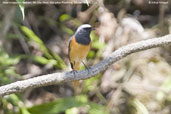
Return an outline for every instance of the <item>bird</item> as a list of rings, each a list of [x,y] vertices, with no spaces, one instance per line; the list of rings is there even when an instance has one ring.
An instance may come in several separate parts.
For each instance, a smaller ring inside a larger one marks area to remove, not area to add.
[[[82,24],[84,25],[79,26],[76,31],[74,35],[70,38],[68,48],[68,53],[69,59],[73,72],[78,71],[80,67],[80,64],[83,63],[86,68],[88,67],[84,64],[83,60],[87,57],[88,53],[90,50],[92,44],[90,36],[91,31],[95,29],[89,24]],[[72,84],[75,88],[79,85],[79,81],[73,81]],[[74,74],[75,76],[75,73]]]

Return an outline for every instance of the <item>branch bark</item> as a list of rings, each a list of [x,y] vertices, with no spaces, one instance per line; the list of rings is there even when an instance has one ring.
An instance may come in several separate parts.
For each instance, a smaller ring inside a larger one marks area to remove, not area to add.
[[[32,78],[25,80],[19,81],[9,84],[5,85],[0,87],[0,96],[2,96],[18,92],[21,92],[26,90],[30,88],[35,88],[50,85],[57,84],[62,82],[66,82],[76,80],[83,80],[94,76],[100,72],[105,70],[106,69],[113,63],[133,53],[143,51],[141,50],[145,50],[153,48],[170,44],[171,46],[171,34],[165,36],[151,39],[140,41],[136,43],[130,44],[127,45],[118,49],[114,52],[111,55],[95,65],[89,68],[89,74],[87,70],[86,70],[79,71],[74,74],[73,72],[66,72],[56,73],[45,75],[40,76]]]

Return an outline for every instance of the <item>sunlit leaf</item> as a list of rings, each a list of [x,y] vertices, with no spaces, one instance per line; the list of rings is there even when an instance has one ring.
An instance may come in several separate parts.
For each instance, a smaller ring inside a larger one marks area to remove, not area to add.
[[[147,109],[144,105],[144,104],[139,101],[139,100],[135,98],[133,101],[138,112],[138,114],[149,114],[148,110]]]
[[[87,97],[85,96],[78,96],[76,97],[62,98],[55,101],[39,105],[31,107],[32,108],[28,108],[29,112],[32,114],[57,114],[63,112],[65,112],[65,110],[69,109],[69,108],[82,106],[86,105],[87,101]]]
[[[68,14],[64,14],[59,17],[59,18],[61,22],[65,21],[71,18]]]
[[[171,101],[171,95],[169,93],[171,90],[171,77],[167,77],[169,78],[162,84],[160,91],[158,91],[157,95],[157,99],[160,101],[166,100],[166,99],[170,101]]]
[[[57,60],[58,64],[56,65],[61,68],[65,68],[65,66],[66,66],[64,62],[60,57],[60,56],[57,55],[57,54],[50,52],[41,39],[30,29],[25,26],[21,26],[21,30],[26,34],[29,39],[37,43],[40,48],[40,49],[45,55],[48,59],[53,59]],[[47,61],[43,58],[41,58],[41,60],[39,62],[45,63]]]
[[[87,58],[91,58],[95,57],[95,52],[90,50],[87,56]]]
[[[89,4],[88,0],[86,0],[87,5],[89,6]]]
[[[96,76],[89,79],[85,80],[84,85],[83,92],[86,93],[89,91],[91,91],[95,89],[96,87],[94,84],[95,81],[99,81],[100,77],[101,79],[101,74],[100,74],[96,75]]]
[[[67,109],[65,112],[65,114],[77,114],[78,112],[78,108],[74,107],[70,109]]]
[[[13,104],[14,105],[18,107],[19,107],[20,113],[21,114],[30,114],[25,106],[18,96],[14,94],[10,94],[9,97],[9,98]]]
[[[28,28],[24,26],[21,27],[21,28],[23,32],[27,35],[29,39],[37,43],[40,47],[40,48],[48,58],[54,58],[49,54],[48,50],[43,42],[33,31]]]
[[[93,41],[92,47],[97,49],[101,49],[105,47],[105,43],[99,41],[95,41],[94,43]]]
[[[77,108],[86,106],[90,107],[88,109],[88,114],[109,114],[106,110],[106,108],[102,105],[96,104],[92,102],[89,102],[87,96],[83,95],[81,95],[79,96],[65,98],[61,98],[55,101],[39,105],[31,107],[32,108],[28,108],[29,112],[32,114],[59,114],[63,113],[70,114],[75,114],[75,113],[77,110]]]
[[[46,64],[50,61],[46,58],[41,56],[33,56],[32,59],[37,62],[41,64]]]
[[[91,102],[89,104],[90,108],[88,112],[88,114],[109,114],[109,113],[104,106]]]
[[[18,2],[20,9],[22,13],[23,19],[23,21],[25,17],[24,8],[24,0],[15,0]]]
[[[69,28],[64,25],[61,25],[62,30],[68,34],[71,35],[75,34],[74,33],[74,31],[73,30]]]

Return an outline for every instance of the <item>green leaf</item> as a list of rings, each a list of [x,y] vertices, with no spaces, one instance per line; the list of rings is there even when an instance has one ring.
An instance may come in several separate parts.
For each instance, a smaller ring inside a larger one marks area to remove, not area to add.
[[[91,58],[95,57],[95,52],[91,50],[90,50],[87,56],[87,58]]]
[[[57,63],[57,61],[53,59],[48,59],[44,57],[40,56],[32,56],[31,58],[32,60],[38,62],[36,63],[45,64],[49,64],[56,65]]]
[[[96,49],[103,49],[104,48],[106,44],[102,42],[98,41],[94,41],[96,42],[93,42],[92,47]]]
[[[74,33],[74,31],[73,30],[69,28],[64,25],[61,25],[62,30],[68,34],[71,35],[75,34]]]
[[[148,110],[147,109],[144,105],[144,104],[139,101],[139,100],[135,98],[133,101],[134,104],[138,112],[136,113],[141,114],[149,114]]]
[[[40,48],[40,49],[44,54],[47,58],[53,60],[51,59],[57,60],[57,65],[56,66],[60,68],[65,68],[66,66],[64,62],[59,55],[56,54],[52,52],[48,49],[40,38],[30,29],[25,26],[21,26],[21,30],[25,33],[30,40],[35,42],[36,43],[37,43]],[[44,58],[40,58],[42,59],[38,62],[42,62],[46,63],[46,60]]]
[[[95,81],[99,81],[102,75],[100,74],[95,75],[97,76],[92,77],[89,79],[85,80],[84,85],[83,92],[86,93],[89,91],[92,91],[98,88],[95,87],[97,86],[95,85],[94,84]]]
[[[97,104],[92,102],[89,103],[90,108],[88,112],[88,114],[109,114],[109,113],[106,108],[102,105]]]
[[[20,61],[21,57],[19,56],[11,56],[3,50],[1,48],[0,50],[0,85],[3,85],[11,82],[11,78],[10,80],[9,75],[10,77],[14,77],[18,79],[19,78],[21,78],[19,74],[16,73],[14,65],[15,65]]]
[[[25,17],[24,8],[24,0],[15,0],[18,2],[20,9],[22,13],[23,19],[23,21]]]
[[[77,113],[77,108],[86,106],[87,108],[88,106],[88,114],[109,114],[106,110],[106,108],[102,105],[97,104],[92,102],[89,102],[87,96],[83,95],[80,95],[80,96],[64,98],[61,98],[55,101],[39,105],[28,108],[28,111],[32,114],[59,114],[63,113],[68,114],[75,114],[76,111]]]
[[[18,107],[20,111],[20,114],[30,114],[24,104],[16,94],[11,94],[10,93],[9,98],[11,101],[13,105]]]
[[[26,34],[29,39],[37,43],[42,51],[42,53],[43,51],[46,56],[47,57],[51,59],[54,58],[52,56],[48,51],[48,50],[42,40],[30,29],[25,26],[21,26],[21,30]]]
[[[32,114],[25,108],[20,108],[20,114]]]
[[[28,108],[29,112],[32,114],[57,114],[63,112],[68,109],[74,107],[82,106],[86,105],[87,101],[87,97],[85,96],[76,96],[78,97],[74,97],[62,98],[55,101],[39,105],[31,107],[32,108]]]
[[[46,58],[41,56],[32,56],[32,59],[38,63],[42,64],[46,64],[50,61]]]
[[[90,35],[92,41],[95,42],[93,41],[98,41],[99,40],[97,35],[93,30]]]
[[[169,92],[171,91],[171,78],[170,75],[166,81],[164,81],[164,82],[161,87],[161,88],[158,92],[156,98],[157,96],[157,100],[162,101],[166,100],[171,101],[171,96]]]
[[[67,14],[62,14],[59,18],[59,19],[61,22],[71,19],[71,18],[72,17]]]
[[[65,112],[65,114],[78,114],[78,108],[74,107],[73,108],[67,109]]]
[[[16,107],[20,101],[20,100],[17,95],[13,94],[11,94],[10,93],[9,98]]]

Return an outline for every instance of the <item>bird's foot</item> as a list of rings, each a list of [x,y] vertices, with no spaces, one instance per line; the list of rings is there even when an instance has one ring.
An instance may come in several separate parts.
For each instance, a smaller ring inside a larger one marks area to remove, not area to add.
[[[88,72],[88,75],[90,73],[89,69],[83,61],[81,62],[83,63],[85,67]]]

